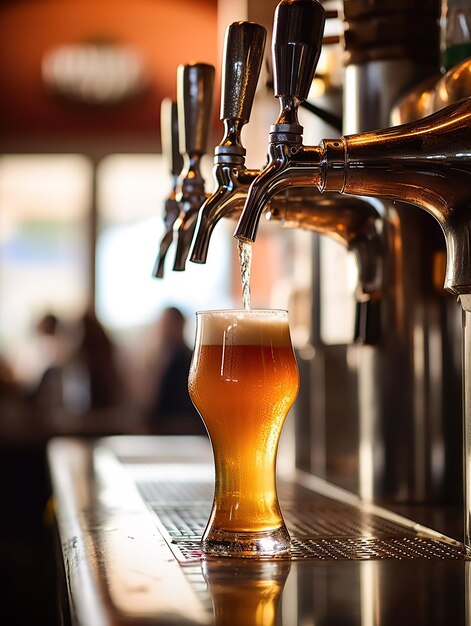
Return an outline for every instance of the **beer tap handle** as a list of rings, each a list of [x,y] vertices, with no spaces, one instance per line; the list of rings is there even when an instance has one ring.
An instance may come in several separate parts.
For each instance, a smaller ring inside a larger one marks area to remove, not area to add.
[[[160,244],[159,251],[152,273],[153,277],[162,278],[164,274],[164,266],[166,255],[173,241],[173,226],[179,214],[179,208],[176,198],[176,190],[178,177],[183,167],[183,158],[179,151],[178,115],[177,110],[177,104],[169,98],[163,98],[161,105],[161,142],[162,154],[164,162],[167,166],[172,177],[172,189],[165,203],[163,220],[164,218],[165,232]]]
[[[280,114],[270,132],[280,135],[272,139],[276,141],[301,142],[298,136],[302,134],[302,128],[299,124],[297,117],[297,110],[300,103],[307,99],[319,58],[322,46],[322,41],[325,19],[325,12],[321,4],[316,0],[281,0],[275,11],[272,49],[274,80],[274,94],[280,101]],[[295,136],[283,137],[286,134]]]
[[[213,176],[216,184],[214,192],[202,205],[199,218],[199,224],[191,256],[191,262],[202,263],[206,262],[210,239],[214,228],[220,219],[228,213],[229,205],[243,186],[247,186],[247,181],[241,182],[242,173],[247,174],[244,157],[246,152],[241,142],[241,129],[249,120],[264,54],[266,35],[266,29],[261,25],[250,22],[237,22],[230,25],[226,30],[223,58],[221,101],[221,118],[224,124],[224,135],[220,143],[215,149]]]
[[[222,83],[221,119],[238,118],[244,124],[248,123],[263,60],[266,38],[266,29],[257,23],[249,22],[236,22],[227,27],[226,34],[223,61],[224,72]]]
[[[194,63],[178,66],[177,80],[178,120],[180,131],[180,152],[190,158],[201,157],[206,151],[211,118],[214,76],[215,71],[213,66],[205,63]]]
[[[173,178],[176,179],[181,173],[183,166],[183,158],[180,152],[179,145],[179,138],[178,117],[177,102],[168,98],[163,98],[161,105],[161,133],[162,155]]]
[[[225,130],[224,136],[219,146],[215,150],[215,163],[227,163],[233,161],[235,165],[244,163],[245,150],[241,144],[240,135],[242,126],[248,123],[263,60],[266,38],[266,29],[261,25],[251,22],[234,22],[226,30],[223,58],[223,68],[220,117],[224,124]]]
[[[179,66],[177,74],[177,87],[178,119],[180,134],[180,151],[184,156],[185,165],[180,180],[180,192],[177,197],[180,208],[180,218],[177,237],[177,247],[173,269],[177,271],[185,270],[185,263],[190,249],[197,220],[198,212],[205,199],[204,181],[200,171],[200,161],[206,151],[211,119],[214,76],[215,70],[213,66],[205,63],[196,63]]]

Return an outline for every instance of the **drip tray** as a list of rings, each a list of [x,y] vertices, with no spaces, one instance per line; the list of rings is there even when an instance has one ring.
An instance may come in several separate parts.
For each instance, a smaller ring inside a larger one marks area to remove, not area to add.
[[[467,560],[467,554],[463,544],[376,506],[360,504],[356,497],[306,474],[303,482],[313,483],[309,488],[297,482],[280,482],[278,491],[282,512],[292,540],[291,560],[316,559],[320,560],[437,559]],[[202,465],[124,464],[134,481],[140,494],[156,516],[156,523],[175,556],[183,564],[190,564],[201,559],[200,541],[210,513],[213,491],[213,471],[211,466]]]

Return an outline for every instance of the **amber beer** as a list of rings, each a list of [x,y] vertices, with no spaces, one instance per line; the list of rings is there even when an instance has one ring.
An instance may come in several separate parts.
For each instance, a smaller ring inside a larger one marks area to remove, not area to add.
[[[279,622],[279,602],[285,583],[290,572],[291,562],[286,559],[259,560],[252,562],[250,568],[238,560],[234,563],[228,560],[216,559],[205,559],[202,564],[202,570],[212,601],[215,620],[215,626],[276,626]]]
[[[215,465],[215,495],[210,519],[203,538],[202,550],[219,554],[235,554],[242,556],[273,554],[289,550],[289,537],[281,515],[276,488],[276,459],[278,444],[284,420],[298,392],[299,377],[290,337],[287,312],[274,310],[252,310],[246,311],[198,312],[195,348],[189,378],[190,395],[206,426],[212,443]]]

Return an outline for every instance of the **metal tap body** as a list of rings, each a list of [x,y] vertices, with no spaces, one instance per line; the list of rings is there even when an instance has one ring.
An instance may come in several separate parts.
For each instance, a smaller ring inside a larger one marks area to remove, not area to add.
[[[191,261],[201,263],[206,262],[211,236],[216,225],[222,217],[238,218],[245,202],[249,186],[261,172],[245,168],[245,150],[241,141],[241,130],[249,120],[262,60],[266,34],[264,27],[250,22],[238,22],[230,25],[226,32],[223,60],[223,79],[221,95],[221,118],[224,123],[224,136],[215,150],[213,175],[215,186],[213,192],[201,206],[198,226],[191,254]],[[338,195],[323,198],[317,191],[309,187],[296,191],[296,195],[282,193],[271,200],[269,219],[282,220],[286,226],[301,228],[327,234],[355,252],[358,259],[360,278],[359,296],[363,298],[379,291],[380,259],[379,232],[381,228],[380,217],[371,204],[363,199],[355,198],[338,203]],[[323,27],[323,10],[314,3],[301,1],[309,19],[303,20],[301,29],[306,42],[314,31],[321,38]],[[302,55],[288,46],[283,53],[306,68],[317,63],[320,47],[320,43],[313,46],[304,46]],[[296,115],[296,108],[288,100],[278,122],[285,124]],[[293,87],[305,91],[309,87],[309,77]]]
[[[260,218],[265,207],[272,197],[291,187],[315,186],[320,192],[329,191],[397,200],[413,204],[426,210],[438,221],[444,233],[448,252],[448,259],[444,288],[455,294],[471,293],[471,198],[469,192],[471,181],[471,98],[461,101],[423,120],[398,127],[330,140],[323,140],[318,147],[306,147],[299,143],[280,142],[276,124],[273,128],[268,164],[251,185],[243,212],[238,223],[235,236],[242,240],[254,242]]]
[[[173,191],[165,205],[165,212],[164,216],[165,232],[162,238],[153,271],[153,276],[163,278],[165,260],[172,243],[176,239],[176,251],[173,270],[184,270],[195,228],[199,209],[207,196],[204,187],[205,183],[200,170],[201,157],[205,154],[210,122],[215,67],[204,63],[192,63],[179,66],[177,72],[177,102],[170,111],[163,102],[162,129],[162,142],[163,154],[172,164],[179,163],[178,170],[172,165],[172,174],[174,178]],[[167,136],[171,128],[171,136]]]
[[[382,249],[381,245],[382,217],[378,209],[365,199],[357,197],[344,198],[335,193],[322,195],[310,186],[297,189],[291,188],[273,196],[264,209],[267,219],[281,222],[285,228],[298,228],[326,235],[340,243],[356,255],[359,273],[358,284],[358,297],[363,300],[371,296],[378,297],[381,290],[381,265]],[[250,184],[260,175],[260,170],[250,170],[240,165],[216,164],[213,171],[215,189],[201,207],[198,226],[191,254],[191,261],[198,263],[206,262],[211,237],[215,227],[222,218],[239,219],[246,200]]]

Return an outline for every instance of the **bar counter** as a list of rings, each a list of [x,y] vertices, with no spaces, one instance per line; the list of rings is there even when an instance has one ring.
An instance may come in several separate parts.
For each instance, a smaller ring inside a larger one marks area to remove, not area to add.
[[[288,477],[279,477],[280,504],[293,542],[292,559],[201,559],[199,540],[211,507],[213,473],[210,446],[204,438],[112,437],[94,440],[58,438],[49,442],[48,457],[58,534],[57,564],[63,580],[63,623],[79,626],[182,625],[306,626],[469,625],[469,561],[463,545],[455,539],[391,511],[362,503],[354,495],[300,472]]]

